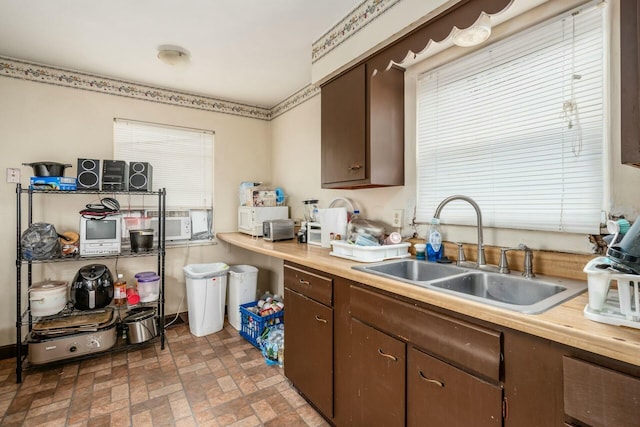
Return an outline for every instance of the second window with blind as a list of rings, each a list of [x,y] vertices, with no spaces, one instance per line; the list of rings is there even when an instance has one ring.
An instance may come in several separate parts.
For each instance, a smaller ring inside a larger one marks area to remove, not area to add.
[[[454,194],[463,194],[474,199],[482,209],[485,226],[507,228],[585,233],[598,233],[603,209],[603,191],[605,183],[604,152],[607,136],[607,71],[608,57],[606,8],[592,3],[522,32],[419,76],[417,88],[417,200],[416,219],[421,222],[429,222],[439,202]],[[451,204],[442,215],[443,223],[470,225],[475,224],[475,216],[470,215],[466,205]]]
[[[147,162],[153,166],[152,190],[156,191],[162,188],[166,188],[167,228],[167,235],[171,234],[169,220],[173,218],[189,218],[190,229],[187,237],[183,231],[176,232],[176,239],[168,238],[168,243],[186,243],[192,241],[205,241],[213,238],[214,168],[214,133],[210,131],[129,120],[117,118],[114,122],[114,158],[130,162]],[[130,215],[144,215],[132,208]]]

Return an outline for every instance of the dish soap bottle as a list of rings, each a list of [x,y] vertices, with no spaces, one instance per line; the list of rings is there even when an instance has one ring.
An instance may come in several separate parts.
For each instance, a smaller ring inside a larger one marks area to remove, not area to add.
[[[441,259],[443,255],[443,251],[442,238],[440,231],[439,222],[439,218],[432,218],[428,233],[427,245],[426,249],[427,255],[427,260],[432,261],[437,261]]]

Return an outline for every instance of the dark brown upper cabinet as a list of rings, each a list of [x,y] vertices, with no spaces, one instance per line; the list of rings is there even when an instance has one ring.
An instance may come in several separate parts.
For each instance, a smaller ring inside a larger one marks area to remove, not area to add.
[[[386,71],[380,71],[373,74],[371,67],[364,63],[331,80],[321,88],[321,150],[322,188],[337,188],[348,189],[404,185],[404,69],[395,66]]]
[[[620,14],[621,80],[621,163],[640,167],[640,57],[639,53],[640,37],[640,0],[620,1]]]

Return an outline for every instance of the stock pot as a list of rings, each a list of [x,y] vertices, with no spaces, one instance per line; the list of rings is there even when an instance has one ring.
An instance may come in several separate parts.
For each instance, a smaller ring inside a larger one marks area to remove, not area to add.
[[[31,314],[36,317],[53,315],[58,313],[65,308],[68,300],[67,295],[67,281],[55,281],[47,280],[45,281],[32,284],[29,290],[29,297]]]
[[[71,167],[71,164],[65,164],[54,162],[50,162],[41,162],[23,163],[23,165],[32,167],[34,176],[39,177],[60,177],[64,176],[64,171],[67,167]]]

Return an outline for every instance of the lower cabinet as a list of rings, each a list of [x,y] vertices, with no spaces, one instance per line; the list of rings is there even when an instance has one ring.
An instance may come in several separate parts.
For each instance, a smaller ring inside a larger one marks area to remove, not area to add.
[[[408,350],[407,371],[407,426],[449,427],[465,427],[469,426],[480,427],[502,426],[502,388],[493,384],[488,383],[436,358],[431,356],[411,346]]]
[[[350,286],[351,333],[351,393],[352,425],[357,426],[474,427],[501,427],[503,423],[503,391],[500,379],[501,363],[501,334],[496,331],[420,307],[362,286]]]
[[[630,427],[635,426],[640,426],[640,378],[631,376],[594,364],[570,357],[564,356],[563,360],[564,396],[564,408],[565,414],[580,423],[575,425]]]
[[[328,421],[336,426],[505,427],[547,427],[552,426],[591,427],[640,427],[640,366],[624,363],[535,336],[432,308],[427,305],[292,263],[285,263],[285,375]]]
[[[406,347],[405,343],[362,323],[357,320],[352,320],[352,346],[351,351],[352,359],[351,398],[352,418],[354,426],[405,426],[405,415]]]
[[[285,299],[287,306],[285,313],[285,338],[286,346],[284,370],[285,374],[300,391],[326,416],[331,418],[333,414],[333,310],[285,287]]]
[[[333,418],[334,412],[334,326],[332,300],[333,288],[333,279],[317,271],[286,263],[284,270],[284,278],[285,284],[284,295],[286,307],[285,314],[285,355],[284,374],[302,394],[327,418]]]

